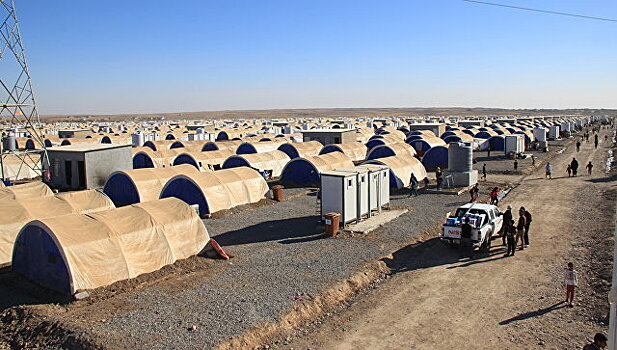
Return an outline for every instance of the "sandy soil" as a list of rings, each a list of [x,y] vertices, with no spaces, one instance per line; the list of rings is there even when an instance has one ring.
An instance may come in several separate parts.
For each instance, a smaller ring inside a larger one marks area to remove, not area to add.
[[[545,180],[541,170],[531,174],[504,201],[503,205],[510,204],[515,208],[525,206],[533,215],[530,247],[505,259],[501,239],[495,240],[490,254],[470,260],[459,260],[457,252],[445,247],[436,238],[421,245],[399,251],[388,260],[393,274],[382,283],[361,293],[334,312],[285,336],[269,347],[292,349],[562,349],[580,348],[597,332],[607,332],[607,296],[611,277],[615,202],[617,182],[602,171],[607,149],[603,146],[594,151],[592,144],[584,144],[581,152],[575,154],[571,147],[552,161],[555,169],[561,169],[574,155],[582,166],[592,159],[596,172],[591,176]],[[563,269],[568,261],[573,261],[581,277],[574,307],[567,307],[564,302]]]

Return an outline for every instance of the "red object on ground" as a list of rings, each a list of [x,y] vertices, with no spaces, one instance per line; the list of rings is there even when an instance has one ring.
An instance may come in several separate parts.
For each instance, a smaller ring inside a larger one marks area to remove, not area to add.
[[[226,254],[222,248],[215,240],[211,238],[210,241],[210,243],[214,249],[223,259],[227,260],[234,257],[234,256]]]

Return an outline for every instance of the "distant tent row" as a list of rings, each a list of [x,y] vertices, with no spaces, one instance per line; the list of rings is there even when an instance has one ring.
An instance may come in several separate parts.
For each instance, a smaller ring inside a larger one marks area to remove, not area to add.
[[[103,187],[103,191],[114,203],[117,207],[159,199],[161,191],[168,180],[178,175],[183,175],[194,174],[200,172],[193,166],[185,164],[164,168],[149,168],[120,171],[116,171],[109,176]]]
[[[181,199],[190,204],[198,204],[201,216],[222,210],[245,204],[255,203],[264,198],[269,188],[263,177],[256,171],[247,167],[240,167],[207,172],[200,172],[190,165],[182,165],[161,169],[138,169],[115,172],[108,179],[104,187],[104,192],[119,206],[154,200],[159,198],[174,197]]]

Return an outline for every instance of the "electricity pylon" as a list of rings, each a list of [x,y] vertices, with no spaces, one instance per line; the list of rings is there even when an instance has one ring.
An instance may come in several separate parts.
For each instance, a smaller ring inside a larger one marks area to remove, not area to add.
[[[29,134],[34,143],[36,150],[13,150],[0,148],[1,155],[0,160],[1,179],[6,180],[5,169],[9,156],[13,165],[19,165],[13,168],[11,175],[18,179],[21,171],[30,168],[39,176],[43,175],[43,162],[48,162],[42,131],[40,129],[41,125],[33,92],[30,75],[15,10],[14,0],[0,0],[0,46],[0,122],[13,128],[17,128],[19,132],[24,131]]]

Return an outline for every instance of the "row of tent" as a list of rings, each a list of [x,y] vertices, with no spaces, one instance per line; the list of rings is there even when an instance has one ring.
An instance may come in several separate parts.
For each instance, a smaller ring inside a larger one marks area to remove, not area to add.
[[[163,266],[200,253],[209,241],[208,233],[199,216],[188,204],[198,204],[201,213],[210,213],[260,201],[269,191],[268,185],[259,173],[246,167],[203,173],[188,165],[163,169],[136,169],[126,176],[112,175],[108,182],[116,187],[106,186],[108,193],[92,190],[55,194],[42,181],[0,188],[0,209],[5,214],[0,217],[0,265],[10,263],[14,271],[41,285],[62,293],[73,294],[79,290],[95,288],[157,270]],[[120,203],[131,196],[117,197],[122,191],[137,191],[134,203]],[[115,198],[119,205],[115,205],[111,198]]]

